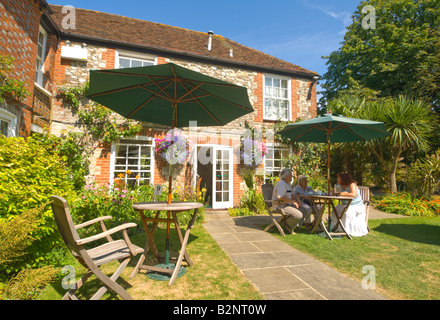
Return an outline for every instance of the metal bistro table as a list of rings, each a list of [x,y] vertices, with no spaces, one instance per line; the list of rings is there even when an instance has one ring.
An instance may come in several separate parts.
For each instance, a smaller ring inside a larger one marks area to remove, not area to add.
[[[184,258],[186,262],[189,266],[194,265],[186,251],[186,247],[190,233],[190,231],[194,224],[197,214],[197,209],[204,205],[196,202],[173,202],[169,204],[166,202],[150,202],[146,203],[137,203],[133,205],[134,210],[138,211],[141,217],[142,223],[148,240],[143,253],[129,278],[134,278],[140,269],[152,271],[157,277],[149,277],[158,280],[170,280],[168,285],[172,285],[177,277],[179,277],[185,273],[185,268],[180,266]],[[153,266],[143,264],[150,248],[156,259],[161,262],[157,248],[154,241],[154,234],[159,222],[167,222],[167,227],[165,260],[165,264],[160,264]],[[181,247],[179,256],[175,264],[170,264],[169,249],[170,227],[170,223],[173,223],[178,236]],[[177,219],[177,213],[194,209],[195,210],[188,225],[183,239]],[[144,215],[144,211],[156,211],[155,217],[148,217]],[[159,218],[160,212],[167,211],[167,219]],[[150,229],[148,222],[153,222],[152,228]]]
[[[328,239],[333,240],[332,236],[347,236],[351,241],[352,238],[347,232],[342,222],[342,219],[348,208],[353,198],[351,197],[335,195],[308,195],[311,205],[315,219],[314,225],[310,233],[315,233],[321,228],[325,233]],[[337,211],[333,202],[333,200],[347,201],[343,209],[339,215]],[[323,219],[324,214],[326,205],[330,209],[329,214],[328,231],[325,225]],[[337,221],[336,225],[331,229],[331,212],[334,211]],[[339,226],[342,228],[342,232],[335,232]],[[319,211],[318,205],[324,206],[325,207]]]

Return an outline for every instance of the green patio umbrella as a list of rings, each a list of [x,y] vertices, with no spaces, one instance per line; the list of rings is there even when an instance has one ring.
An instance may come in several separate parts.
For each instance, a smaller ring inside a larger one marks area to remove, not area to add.
[[[330,182],[330,143],[341,143],[363,141],[384,137],[388,135],[384,123],[366,120],[344,117],[337,114],[326,114],[315,118],[287,125],[285,128],[277,133],[293,141],[304,142],[327,143],[328,147],[328,166],[327,170],[328,190],[329,194],[331,189]]]
[[[197,126],[222,126],[237,118],[254,111],[249,101],[247,89],[185,68],[171,63],[161,65],[142,67],[118,69],[96,70],[90,71],[90,84],[87,97],[95,101],[127,118],[175,127],[188,127],[190,121],[197,121]]]
[[[86,96],[91,99],[116,112],[126,118],[174,127],[189,127],[191,121],[197,121],[197,126],[222,126],[237,118],[254,111],[249,101],[247,89],[188,69],[171,63],[161,65],[131,68],[98,70],[90,70],[90,85]],[[171,203],[171,190],[172,182],[170,169],[168,203]]]
[[[127,118],[150,123],[166,125],[172,128],[179,127],[189,127],[191,121],[197,121],[197,126],[222,126],[237,118],[254,111],[249,101],[247,89],[188,69],[171,63],[161,65],[131,68],[96,70],[90,71],[90,80],[89,89],[86,95],[89,99],[93,100]],[[169,222],[167,228],[167,236],[165,265],[169,266]],[[170,162],[168,204],[171,204],[172,176]]]

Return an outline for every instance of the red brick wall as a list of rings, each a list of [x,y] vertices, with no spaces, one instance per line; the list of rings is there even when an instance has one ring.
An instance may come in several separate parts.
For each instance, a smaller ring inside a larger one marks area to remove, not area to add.
[[[157,57],[157,63],[158,65],[162,64],[166,64],[167,62],[166,58],[162,57]]]
[[[106,185],[109,183],[110,169],[111,146],[110,144],[109,144],[105,144],[99,148],[98,151],[100,155],[96,160],[96,167],[100,168],[98,169],[99,174],[95,175],[95,181],[97,184],[101,184]]]
[[[113,49],[107,48],[107,49],[102,55],[102,59],[106,61],[106,67],[107,69],[111,69],[115,68],[115,58],[116,54],[115,49]]]
[[[2,25],[0,39],[0,55],[7,55],[15,58],[13,72],[7,76],[24,82],[30,93],[21,103],[16,102],[8,104],[10,108],[14,108],[16,110],[9,110],[18,115],[18,120],[19,126],[18,131],[20,136],[26,136],[30,134],[30,125],[33,120],[34,85],[37,47],[37,43],[40,21],[43,11],[40,12],[39,1],[23,0],[2,0],[0,4],[0,16]],[[53,65],[53,48],[57,38],[49,33],[48,38],[46,51],[47,55],[45,66],[45,79],[49,86],[45,89],[51,90],[50,77],[54,72]],[[40,120],[40,125],[43,124]]]
[[[299,81],[295,79],[291,79],[291,95],[292,111],[291,118],[293,122],[297,119],[298,114],[300,110],[298,104],[298,93]]]
[[[255,117],[253,121],[263,123],[264,109],[263,93],[264,91],[263,74],[262,73],[258,73],[254,78],[254,81],[256,85],[255,93],[256,99],[253,106],[256,112],[256,113]]]
[[[15,57],[14,68],[14,72],[10,76],[18,80],[25,82],[28,88],[32,94],[22,102],[30,107],[32,104],[32,98],[36,59],[36,38],[37,40],[41,14],[39,10],[39,5],[33,1],[19,0],[3,0],[0,4],[1,22],[2,20],[0,54]]]
[[[311,117],[314,118],[317,116],[317,86],[316,81],[313,85],[311,95],[311,105],[309,109],[310,114],[311,112]]]

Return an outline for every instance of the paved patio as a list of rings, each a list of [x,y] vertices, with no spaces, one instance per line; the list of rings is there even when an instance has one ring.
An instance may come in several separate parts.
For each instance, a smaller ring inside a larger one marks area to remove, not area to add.
[[[268,216],[230,217],[226,211],[207,211],[205,228],[229,256],[232,260],[267,300],[385,300],[386,298],[373,290],[363,289],[361,283],[351,279],[306,254],[295,249],[268,233],[261,230],[258,225],[268,224],[270,220]],[[391,217],[384,213],[373,209],[370,212],[370,219],[386,218]]]

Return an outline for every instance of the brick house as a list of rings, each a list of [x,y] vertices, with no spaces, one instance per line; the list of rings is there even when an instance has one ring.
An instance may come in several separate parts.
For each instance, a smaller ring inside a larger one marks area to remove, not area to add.
[[[202,177],[202,186],[207,188],[212,208],[227,208],[238,204],[246,187],[241,172],[242,167],[234,156],[244,132],[246,122],[256,129],[271,129],[277,120],[294,121],[299,117],[304,119],[315,117],[317,113],[316,96],[316,82],[318,74],[210,32],[204,33],[96,11],[50,5],[39,1],[40,27],[36,15],[33,23],[47,33],[44,69],[42,84],[37,86],[38,93],[34,95],[34,101],[27,101],[36,115],[39,96],[46,94],[50,101],[47,111],[41,118],[46,121],[51,133],[58,135],[64,130],[75,125],[76,117],[57,95],[60,88],[81,86],[88,81],[89,69],[115,68],[154,65],[171,62],[222,80],[246,87],[255,112],[235,120],[223,127],[198,128],[195,133],[184,130],[194,144],[192,161],[185,166],[175,166],[173,173],[176,186],[195,186],[197,180]],[[135,137],[128,137],[97,149],[93,158],[91,168],[91,179],[98,183],[113,183],[115,177],[129,169],[132,175],[126,175],[127,183],[141,183],[166,184],[169,166],[155,153],[154,139],[165,135],[168,128],[145,123],[143,131]],[[257,169],[257,173],[264,175],[276,174],[280,168],[280,158],[290,154],[288,147],[268,141],[269,153]],[[30,3],[38,7],[35,1],[6,1],[8,5]],[[200,154],[211,159],[207,164],[203,164],[198,160]],[[26,67],[30,75],[35,69],[36,62]],[[35,57],[37,50],[34,45],[30,54]],[[29,131],[24,130],[20,135],[28,135]],[[33,29],[32,39],[38,39]],[[30,86],[33,79],[28,75]]]

